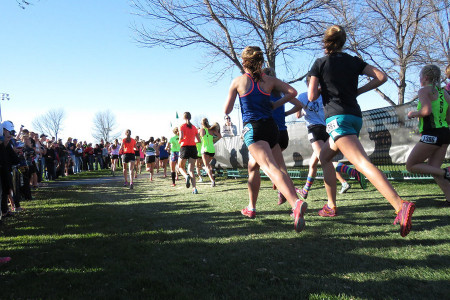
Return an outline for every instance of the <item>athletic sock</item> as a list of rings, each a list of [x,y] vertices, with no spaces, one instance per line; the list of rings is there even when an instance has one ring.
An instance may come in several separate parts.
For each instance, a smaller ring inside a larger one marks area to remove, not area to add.
[[[173,184],[175,184],[176,174],[175,172],[171,172],[171,176]]]
[[[358,172],[357,170],[346,165],[342,163],[338,163],[336,167],[336,171],[340,173],[345,173],[352,177],[354,177],[356,178]]]
[[[308,175],[304,188],[303,186],[303,191],[306,193],[308,193],[315,179],[314,177],[309,177]]]

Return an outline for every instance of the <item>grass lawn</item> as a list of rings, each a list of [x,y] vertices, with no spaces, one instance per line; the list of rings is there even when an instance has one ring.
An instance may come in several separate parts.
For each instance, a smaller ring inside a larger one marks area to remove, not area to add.
[[[399,182],[393,183],[399,194],[418,205],[413,217],[413,231],[405,238],[400,237],[399,226],[393,226],[394,210],[371,185],[365,192],[351,182],[354,186],[346,195],[338,195],[339,216],[335,218],[321,218],[316,213],[324,205],[325,193],[322,181],[316,181],[309,196],[305,230],[301,233],[295,233],[287,204],[278,207],[276,194],[268,180],[263,181],[256,218],[252,220],[242,216],[239,211],[248,203],[246,180],[219,179],[217,187],[210,187],[209,182],[198,185],[199,195],[192,195],[180,180],[175,188],[170,186],[170,180],[159,177],[152,183],[148,182],[147,175],[141,175],[132,191],[122,186],[122,181],[98,185],[83,185],[52,189],[42,189],[37,192],[33,201],[22,202],[26,211],[7,219],[0,228],[0,256],[12,256],[12,261],[0,267],[0,299],[216,299],[265,299],[269,298],[312,299],[450,299],[450,207],[443,205],[444,198],[435,183]]]

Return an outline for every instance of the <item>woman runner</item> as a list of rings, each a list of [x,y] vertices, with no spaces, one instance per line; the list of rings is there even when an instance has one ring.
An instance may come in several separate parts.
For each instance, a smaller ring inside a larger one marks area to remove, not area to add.
[[[421,134],[420,142],[414,147],[409,156],[406,163],[406,167],[408,171],[414,173],[431,174],[440,188],[444,193],[446,199],[446,203],[450,205],[450,175],[449,168],[441,169],[442,164],[450,142],[450,131],[448,127],[450,96],[444,89],[439,86],[441,77],[439,68],[434,65],[427,65],[420,71],[420,83],[422,88],[418,91],[419,101],[416,111],[411,111],[407,114],[409,119],[419,117],[419,131]]]
[[[128,183],[127,180],[127,165],[129,170],[130,182],[130,189],[133,189],[133,183],[135,168],[135,152],[136,142],[131,136],[131,130],[127,129],[125,133],[126,137],[123,139],[122,144],[120,149],[123,153],[122,158],[123,169],[123,173],[125,181],[123,186],[126,187]]]
[[[162,138],[161,136],[161,141],[158,146],[159,148],[159,156],[160,166],[163,170],[164,176],[165,179],[167,176],[167,164],[169,156],[169,154],[166,149],[167,139],[163,136]]]
[[[402,200],[382,172],[371,163],[358,138],[362,123],[362,113],[357,101],[356,97],[381,85],[387,80],[386,75],[376,68],[355,57],[342,52],[346,39],[345,31],[341,26],[333,25],[326,30],[323,40],[326,56],[316,60],[310,71],[311,78],[308,93],[309,101],[314,101],[322,94],[328,134],[331,136],[321,149],[320,158],[324,174],[324,180],[328,198],[328,202],[319,212],[319,216],[330,217],[336,216],[337,212],[336,201],[336,173],[332,161],[333,157],[340,151],[377,189],[393,206],[397,215],[394,224],[400,223],[400,231],[402,238],[410,232],[411,226],[411,218],[415,208],[414,203]],[[358,75],[365,75],[371,78],[369,82],[358,89]],[[321,87],[321,93],[319,89],[319,83]]]
[[[171,172],[172,186],[176,186],[175,180],[178,180],[178,176],[177,172],[176,167],[178,161],[180,148],[178,132],[178,127],[177,127],[173,129],[174,136],[170,139],[166,149],[170,154],[170,162]]]
[[[119,157],[119,154],[120,146],[117,139],[116,138],[113,144],[111,144],[109,151],[110,149],[111,161],[111,171],[113,176],[115,176],[115,170],[116,170]]]
[[[180,150],[180,154],[178,166],[181,174],[185,177],[186,183],[186,188],[189,188],[192,182],[193,189],[192,194],[198,194],[198,191],[196,187],[196,180],[194,172],[195,162],[197,158],[198,154],[197,155],[196,141],[200,141],[200,136],[199,136],[197,128],[190,122],[191,116],[190,112],[185,112],[184,115],[185,124],[181,125],[179,129],[180,137],[179,135]],[[189,173],[185,169],[186,161],[188,161],[189,165]]]
[[[158,145],[154,144],[154,139],[155,138],[151,137],[150,138],[146,143],[145,141],[145,152],[146,158],[145,156],[146,170],[150,173],[150,177],[149,180],[153,182],[153,177],[155,164],[156,158],[156,147],[158,147]]]
[[[211,164],[210,163],[214,156],[215,152],[214,143],[218,141],[221,137],[220,131],[220,127],[210,126],[207,118],[203,118],[201,123],[203,128],[200,130],[201,144],[201,150],[203,162],[205,166],[206,171],[211,181],[211,186],[214,187],[216,185]],[[216,140],[213,138],[216,137]]]
[[[138,173],[141,174],[141,168],[140,151],[140,146],[141,148],[139,136],[136,136],[135,140],[136,144],[135,149],[135,173],[134,178],[137,178]]]
[[[294,185],[287,173],[283,172],[282,166],[284,162],[278,140],[278,128],[272,117],[272,110],[277,108],[288,101],[295,105],[297,91],[289,85],[274,77],[263,75],[262,70],[262,66],[264,62],[263,53],[259,47],[249,46],[242,51],[242,61],[244,70],[246,73],[234,79],[229,90],[228,98],[225,104],[225,114],[230,114],[233,109],[236,97],[239,95],[242,117],[244,124],[244,128],[242,134],[245,142],[252,156],[258,164],[285,197],[292,207],[294,211],[294,227],[297,232],[302,231],[305,225],[304,214],[307,208],[307,203],[299,199],[296,194]],[[285,95],[277,102],[271,102],[270,95],[274,89]],[[249,198],[255,191],[254,185],[249,185]]]

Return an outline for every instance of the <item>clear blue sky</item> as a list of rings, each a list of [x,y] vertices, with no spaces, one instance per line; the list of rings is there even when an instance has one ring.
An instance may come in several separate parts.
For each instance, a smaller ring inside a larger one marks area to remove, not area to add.
[[[92,121],[96,112],[110,109],[116,117],[118,125],[116,130],[122,132],[129,127],[134,135],[144,137],[170,135],[170,122],[174,122],[175,112],[189,111],[194,115],[207,116],[211,121],[223,122],[223,106],[233,74],[226,75],[217,85],[210,84],[211,75],[206,71],[199,71],[199,63],[205,53],[200,49],[167,50],[162,48],[142,48],[134,40],[134,33],[131,27],[134,22],[141,23],[142,19],[132,15],[128,0],[64,0],[37,0],[23,11],[14,0],[2,0],[0,4],[0,36],[1,40],[0,55],[0,93],[9,93],[11,100],[1,102],[3,120],[12,120],[18,129],[21,123],[31,130],[33,119],[51,109],[65,108],[66,116],[61,136],[64,140],[69,136],[92,142]],[[385,102],[373,93],[359,99],[361,106],[364,110],[384,106]],[[294,85],[300,94],[307,89],[302,82]],[[232,118],[237,124],[237,111],[233,111]]]

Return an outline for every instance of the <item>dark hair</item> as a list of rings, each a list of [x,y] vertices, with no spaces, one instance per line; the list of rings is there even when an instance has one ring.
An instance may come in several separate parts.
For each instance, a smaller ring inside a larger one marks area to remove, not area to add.
[[[327,54],[331,54],[340,51],[343,47],[346,41],[346,35],[345,31],[342,26],[337,25],[333,25],[331,26],[326,29],[323,39],[323,46]]]
[[[154,142],[154,138],[152,137],[150,137],[148,141],[145,142],[146,147],[148,144],[149,146],[149,144]]]
[[[257,82],[261,80],[262,76],[261,69],[264,62],[264,58],[263,53],[259,47],[255,46],[247,46],[243,51],[241,55],[241,56],[243,60],[243,67],[247,69],[250,73],[251,77]]]
[[[188,112],[184,112],[184,116],[183,114],[185,120],[187,120],[187,124],[188,128],[192,128],[192,123],[190,122],[191,116],[192,115]]]

